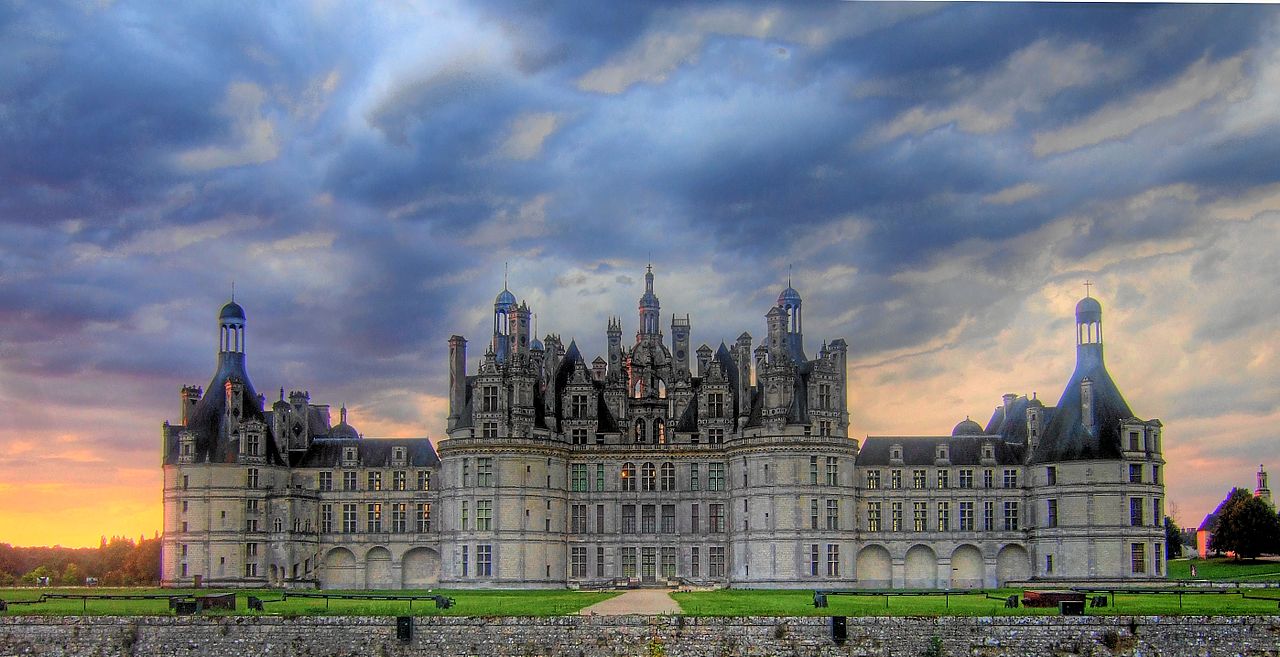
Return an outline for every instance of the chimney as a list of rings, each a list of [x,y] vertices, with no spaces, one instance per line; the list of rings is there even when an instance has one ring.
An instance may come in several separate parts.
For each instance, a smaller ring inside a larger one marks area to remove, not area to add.
[[[1092,433],[1095,427],[1094,408],[1094,398],[1093,383],[1091,379],[1086,377],[1080,381],[1081,407],[1081,420],[1085,428]]]
[[[453,335],[449,340],[449,372],[450,376],[449,385],[449,391],[450,411],[448,419],[448,428],[452,428],[456,425],[465,404],[466,366],[466,347],[467,341],[461,335]]]

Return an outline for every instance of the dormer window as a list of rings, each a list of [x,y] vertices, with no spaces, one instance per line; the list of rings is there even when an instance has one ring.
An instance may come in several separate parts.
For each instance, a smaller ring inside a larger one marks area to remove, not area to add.
[[[945,461],[949,460],[949,453],[948,446],[944,445],[939,445],[936,450],[935,458],[941,461]]]
[[[358,458],[357,448],[353,447],[348,447],[344,449],[343,458],[343,465],[356,465]]]
[[[393,450],[393,461],[398,464],[403,464],[405,460],[405,448],[401,447],[395,447]]]
[[[994,460],[994,450],[993,446],[989,445],[984,445],[982,452],[982,458],[985,460]]]
[[[902,460],[902,447],[899,445],[892,445],[890,451],[890,456],[891,460],[900,461]]]

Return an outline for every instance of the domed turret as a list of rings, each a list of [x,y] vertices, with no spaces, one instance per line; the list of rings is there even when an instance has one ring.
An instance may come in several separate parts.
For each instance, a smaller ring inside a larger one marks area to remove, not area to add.
[[[495,299],[495,310],[511,310],[516,306],[517,302],[516,297],[504,285],[504,289],[499,293]]]
[[[983,435],[984,431],[981,425],[967,417],[966,419],[954,426],[951,436],[957,436]]]
[[[639,301],[638,307],[640,323],[640,335],[657,335],[659,331],[659,324],[660,306],[659,301],[654,292],[654,275],[652,271],[652,265],[648,265],[645,277],[646,289]]]
[[[1079,301],[1075,310],[1077,323],[1100,322],[1101,320],[1102,309],[1100,304],[1096,299],[1087,296]]]
[[[789,304],[795,307],[801,306],[802,300],[797,290],[790,286],[790,283],[787,288],[782,291],[779,296],[777,301],[777,305],[785,307]]]
[[[328,436],[333,439],[359,439],[360,435],[358,431],[347,422],[347,410],[344,405],[340,410],[340,423],[331,428]]]
[[[219,321],[234,320],[245,321],[246,317],[243,308],[234,301],[230,301],[221,308],[219,315]]]

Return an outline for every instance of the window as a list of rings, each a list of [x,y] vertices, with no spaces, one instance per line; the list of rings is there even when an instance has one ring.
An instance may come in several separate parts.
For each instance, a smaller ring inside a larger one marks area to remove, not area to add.
[[[890,483],[890,489],[902,489],[902,471],[898,469],[891,470]]]
[[[822,420],[818,422],[819,426],[819,436],[829,436],[832,434],[831,429],[832,426],[830,421],[826,420]]]
[[[577,445],[586,445],[587,443],[588,434],[587,429],[579,427],[571,429],[571,434],[572,444]]]
[[[382,531],[382,505],[378,503],[367,504],[367,531],[371,533]]]
[[[596,577],[603,577],[605,570],[605,552],[604,547],[598,546],[596,549],[596,568],[595,573]]]
[[[391,505],[392,511],[392,532],[407,532],[407,505],[404,503],[394,503]]]
[[[838,484],[838,461],[837,457],[826,457],[826,484],[830,486],[834,486]]]
[[[460,547],[462,551],[461,558],[461,576],[468,576],[469,564],[469,551],[468,546],[464,545]]]
[[[637,557],[635,548],[622,548],[621,569],[621,576],[629,578],[634,578],[637,573]]]
[[[839,544],[827,544],[827,575],[830,577],[839,577],[840,573]]]
[[[881,502],[868,502],[867,519],[867,531],[874,532],[881,531]]]
[[[357,519],[356,504],[348,503],[350,504],[343,504],[343,525],[342,529],[343,533],[356,533]]]
[[[643,490],[647,492],[655,491],[657,489],[656,480],[656,469],[653,463],[647,462],[641,466],[642,484]]]
[[[329,533],[333,531],[333,508],[332,504],[322,504],[320,510],[320,529],[321,533]]]
[[[839,530],[839,515],[838,500],[834,499],[829,499],[826,503],[826,522],[828,530]]]
[[[182,480],[182,484],[181,488],[185,490],[189,488],[189,475],[183,475]]]
[[[994,531],[994,502],[990,501],[984,501],[984,531]]]
[[[959,471],[958,482],[959,488],[964,489],[972,489],[974,484],[973,469],[962,469]]]
[[[402,447],[396,447],[393,451],[393,461],[397,464],[403,464],[405,457],[405,449]]]
[[[394,471],[392,481],[392,490],[401,491],[406,490],[406,473],[403,471]]]
[[[1019,529],[1019,503],[1016,501],[1004,501],[1004,529],[1007,531],[1015,531]]]
[[[660,576],[666,579],[670,579],[676,576],[676,547],[662,547],[660,554]]]
[[[668,535],[674,534],[676,530],[675,523],[675,504],[664,504],[661,508],[661,532]]]
[[[1045,572],[1050,575],[1053,574],[1053,555],[1046,555],[1045,560]]]
[[[937,502],[937,529],[941,532],[945,532],[950,530],[950,507],[949,502]]]
[[[983,487],[988,489],[994,487],[994,475],[992,469],[985,469],[983,473]]]
[[[675,473],[675,467],[673,463],[667,462],[661,465],[661,482],[660,489],[663,491],[672,491],[676,490]]]
[[[1131,543],[1131,571],[1135,574],[1141,574],[1145,573],[1145,545],[1142,543]]]
[[[819,476],[818,467],[818,456],[810,456],[810,485],[817,485]]]
[[[1151,465],[1151,483],[1157,485],[1161,483],[1160,474],[1160,465]]]
[[[1058,527],[1058,500],[1054,499],[1047,500],[1046,523],[1046,527]]]
[[[969,501],[959,502],[959,531],[974,531],[974,513],[973,502]]]
[[[257,563],[245,563],[245,577],[257,577]]]
[[[708,437],[708,444],[723,444],[725,432],[724,428],[720,427],[712,427],[707,429]]]
[[[257,514],[259,511],[259,500],[255,499],[247,499],[246,502],[246,513],[251,514]]]
[[[492,577],[492,545],[476,545],[476,577]]]
[[[490,457],[478,457],[476,460],[476,486],[494,486],[493,465],[493,459]]]
[[[655,505],[649,504],[644,504],[641,509],[641,533],[651,534],[656,532]]]
[[[1015,469],[1005,469],[1003,472],[1003,488],[1018,488],[1018,471]]]
[[[431,505],[428,503],[419,503],[417,506],[417,532],[423,533],[431,531]]]
[[[622,518],[621,533],[636,533],[636,524],[635,505],[625,503],[622,507]]]
[[[724,491],[725,482],[724,463],[712,463],[708,465],[707,490],[714,491]]]
[[[1135,431],[1130,431],[1128,435],[1129,443],[1129,451],[1137,451],[1141,450],[1140,432]]]
[[[468,529],[469,520],[468,507],[468,501],[460,501],[460,512],[459,516],[460,520],[459,530],[464,530]]]
[[[1142,483],[1142,466],[1139,464],[1129,464],[1129,483]]]
[[[833,408],[831,391],[832,387],[830,384],[819,384],[818,389],[818,408],[822,410],[829,410]]]
[[[584,492],[588,490],[588,474],[586,464],[572,464],[570,468],[571,491],[576,492]]]
[[[248,468],[246,472],[246,487],[251,488],[258,488],[259,484],[259,470],[256,468]]]
[[[1056,467],[1052,466],[1048,466],[1046,469],[1046,481],[1047,485],[1057,485],[1057,472]]]
[[[700,481],[699,464],[695,463],[691,463],[689,467],[690,475],[690,490],[695,491],[700,490]]]
[[[809,574],[815,577],[819,575],[820,569],[820,544],[810,544],[809,548],[810,556]]]
[[[332,490],[333,486],[332,472],[326,471],[317,473],[317,489],[321,491],[328,491]]]
[[[636,469],[634,463],[628,462],[623,465],[620,473],[621,487],[623,491],[636,491]]]
[[[245,439],[246,455],[252,456],[256,456],[260,454],[260,436],[255,432],[246,432]]]
[[[475,529],[478,531],[488,531],[492,529],[492,500],[477,500],[476,507]]]
[[[603,464],[596,464],[596,492],[603,491],[605,486],[605,469]]]
[[[691,504],[690,520],[691,522],[690,532],[697,533],[700,531],[699,526],[700,525],[699,512],[700,505],[696,502]]]
[[[493,421],[486,421],[482,423],[482,437],[487,438],[498,438],[498,423]]]
[[[690,577],[699,577],[700,573],[700,548],[695,546],[691,548],[690,569]]]
[[[1141,498],[1130,498],[1130,522],[1131,526],[1141,526],[1143,523],[1143,503]]]
[[[926,470],[918,469],[913,471],[913,489],[926,489],[927,483]]]
[[[816,530],[819,528],[819,501],[816,497],[810,500],[810,525],[811,529]]]
[[[927,502],[913,502],[913,527],[915,532],[921,532],[927,530]]]
[[[381,472],[372,471],[367,473],[367,490],[374,491],[378,491],[382,490],[382,481]]]
[[[430,472],[426,470],[419,470],[417,474],[418,486],[418,490],[430,490]]]
[[[588,419],[587,406],[588,396],[584,394],[575,394],[571,396],[572,417],[578,419]]]
[[[482,412],[494,412],[498,411],[498,386],[482,386]]]
[[[355,491],[357,488],[357,473],[354,471],[343,471],[343,490],[348,491]]]
[[[723,578],[725,575],[725,548],[722,546],[713,546],[709,548],[709,559],[708,576],[714,578]]]
[[[596,504],[596,533],[603,533],[606,531],[605,526],[605,506],[602,504]]]
[[[937,488],[942,489],[950,488],[949,479],[949,470],[941,469],[936,472],[936,478]]]
[[[895,532],[903,531],[903,503],[899,502],[893,502],[891,505],[891,530]]]
[[[1153,516],[1153,522],[1156,526],[1160,526],[1162,524],[1163,514],[1162,500],[1159,498],[1153,498],[1152,502]]]
[[[715,419],[724,418],[724,397],[723,393],[708,393],[707,397],[708,407],[708,417]]]
[[[586,565],[587,559],[587,550],[585,546],[575,546],[571,548],[570,571],[570,576],[574,578],[582,578],[586,577],[587,571]]]
[[[725,518],[724,505],[720,503],[713,503],[709,505],[710,525],[710,531],[714,533],[725,532]]]
[[[881,485],[881,472],[878,470],[870,470],[866,472],[866,489],[879,489]]]
[[[1164,555],[1162,543],[1155,543],[1153,551],[1153,564],[1156,575],[1162,575],[1162,559]]]

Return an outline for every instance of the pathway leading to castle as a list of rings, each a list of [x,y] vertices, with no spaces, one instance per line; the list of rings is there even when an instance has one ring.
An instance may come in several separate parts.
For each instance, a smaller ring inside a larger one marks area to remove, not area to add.
[[[627,591],[618,596],[584,608],[579,614],[586,615],[616,615],[639,614],[648,615],[671,614],[678,614],[682,611],[680,607],[667,591],[662,589],[639,589]]]

